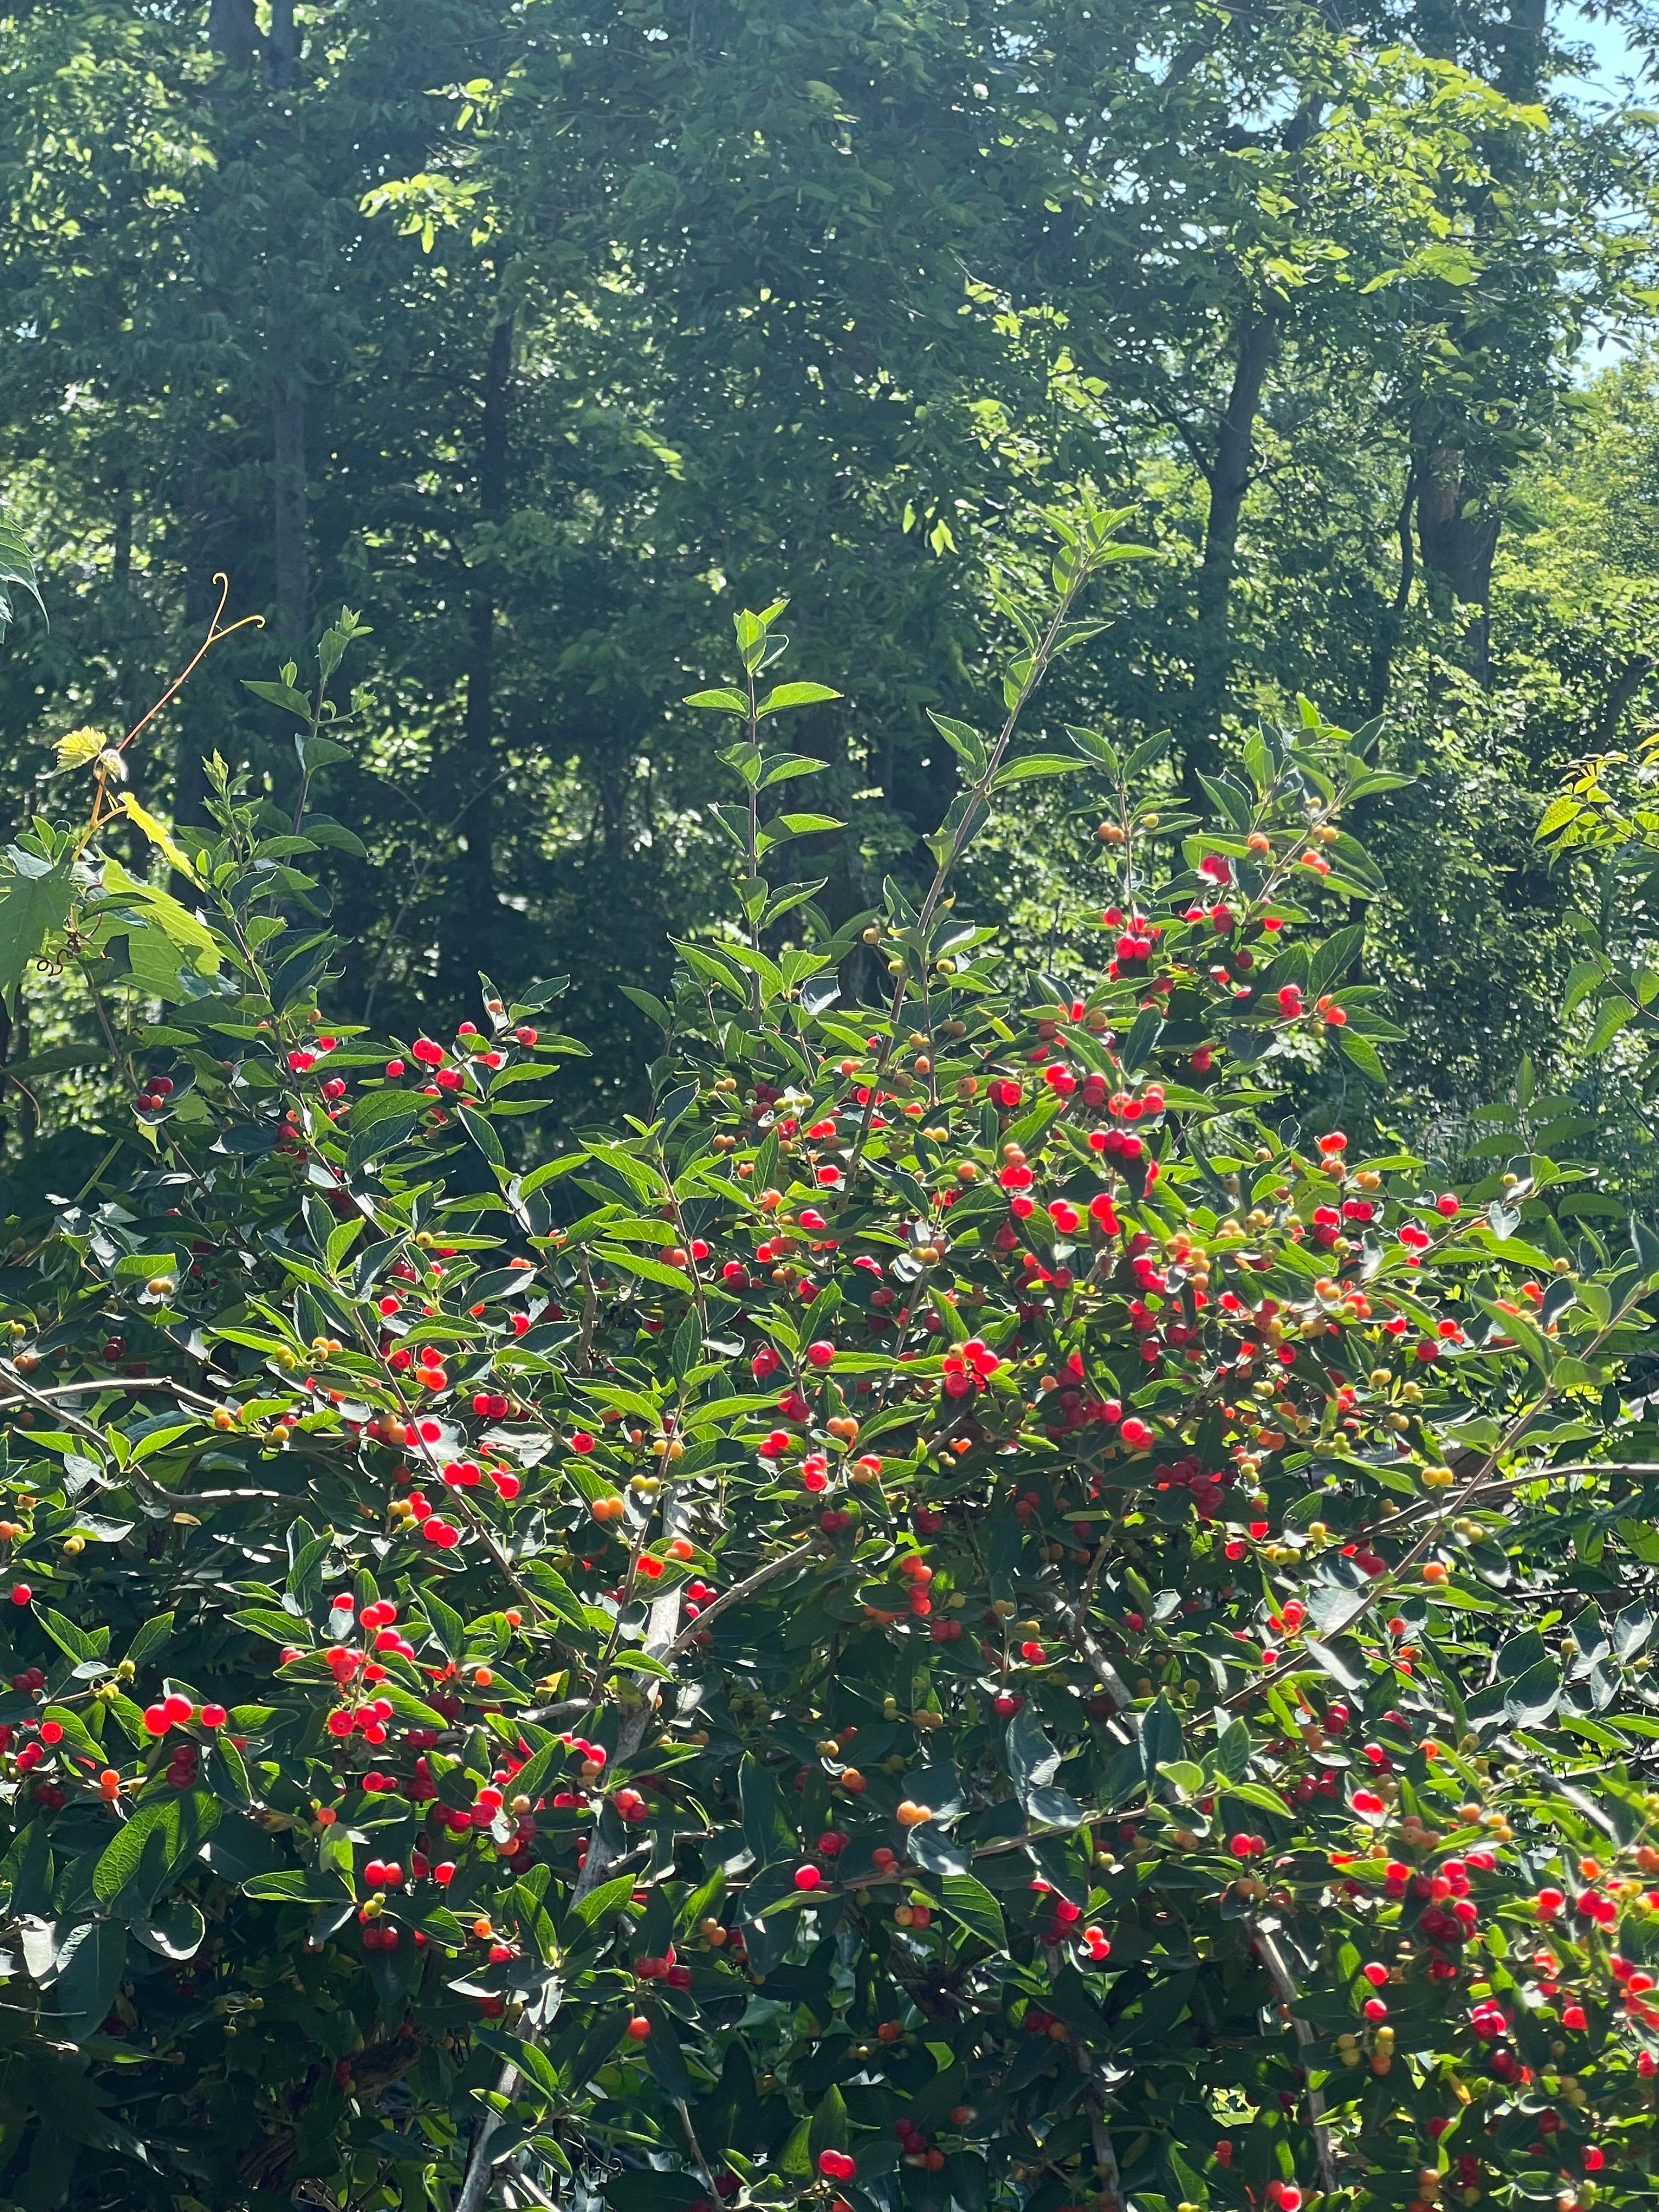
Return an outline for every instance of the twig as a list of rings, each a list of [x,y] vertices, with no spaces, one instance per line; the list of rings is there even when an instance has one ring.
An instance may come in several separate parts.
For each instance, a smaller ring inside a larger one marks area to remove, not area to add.
[[[1521,1474],[1482,1481],[1477,1489],[1460,1492],[1460,1503],[1471,1504],[1480,1498],[1507,1494],[1545,1480],[1600,1474],[1620,1474],[1659,1477],[1659,1462],[1598,1462],[1543,1464]],[[1393,1528],[1443,1510],[1439,1500],[1429,1498],[1404,1510],[1385,1524]]]
[[[1255,1948],[1276,1993],[1290,2019],[1304,2057],[1315,2040],[1312,2029],[1298,2011],[1299,1995],[1286,1964],[1273,1937],[1253,1917],[1247,1923]],[[1304,2063],[1304,2083],[1321,2188],[1328,2196],[1339,2187],[1322,2092],[1308,2076]]]
[[[1088,2094],[1090,2134],[1097,2173],[1103,2181],[1105,2194],[1111,2199],[1113,2212],[1121,2212],[1122,2197],[1121,2173],[1112,2138],[1104,2117],[1103,2092],[1096,2081]],[[1091,2063],[1081,2045],[1077,2049],[1077,2063],[1079,2072],[1091,2072]]]
[[[38,1389],[18,1382],[19,1397],[0,1397],[0,1411],[17,1403],[40,1403],[64,1397],[88,1394],[163,1389],[209,1413],[227,1410],[222,1402],[194,1391],[167,1376],[104,1376]],[[9,1367],[10,1364],[0,1360],[0,1367]]]
[[[175,1507],[243,1498],[276,1498],[279,1493],[260,1490],[240,1490],[205,1492],[175,1492],[167,1490],[137,1468],[118,1468],[106,1487],[118,1488],[137,1483],[157,1501]],[[0,1403],[28,1402],[59,1419],[71,1431],[105,1450],[108,1441],[98,1428],[52,1403],[59,1386],[40,1391],[24,1382],[9,1362],[0,1358],[0,1369],[18,1395],[16,1399]],[[187,1391],[163,1378],[155,1378],[159,1385],[192,1399],[196,1404],[215,1411],[222,1410],[211,1400]],[[108,1383],[81,1387],[108,1388]]]
[[[813,1547],[805,1544],[781,1554],[702,1607],[696,1619],[678,1633],[660,1656],[666,1660],[673,1660],[692,1646],[707,1625],[726,1609],[745,1600],[785,1571],[809,1555]]]

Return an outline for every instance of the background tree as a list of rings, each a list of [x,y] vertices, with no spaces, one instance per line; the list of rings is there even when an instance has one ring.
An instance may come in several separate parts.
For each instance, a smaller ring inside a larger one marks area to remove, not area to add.
[[[781,559],[827,653],[857,676],[802,738],[830,765],[828,832],[811,861],[834,916],[922,868],[946,788],[927,709],[962,709],[983,668],[990,567],[1023,568],[1020,502],[1084,483],[1133,501],[1160,552],[1093,647],[1062,668],[1052,711],[1122,730],[1175,726],[1187,775],[1231,757],[1252,716],[1306,693],[1352,722],[1388,705],[1420,812],[1385,836],[1390,882],[1457,885],[1457,899],[1382,901],[1370,957],[1401,988],[1427,1109],[1483,1095],[1521,1048],[1553,1048],[1506,946],[1562,927],[1570,888],[1524,866],[1559,740],[1489,602],[1547,549],[1507,556],[1534,475],[1568,466],[1584,419],[1571,398],[1586,329],[1640,325],[1651,129],[1640,110],[1597,111],[1572,89],[1572,19],[1440,6],[1328,23],[1318,12],[915,4],[569,9],[334,8],[275,20],[161,9],[109,28],[88,0],[57,0],[11,19],[0,150],[16,216],[0,246],[15,341],[0,368],[0,456],[55,582],[58,615],[4,672],[12,820],[23,820],[64,730],[130,721],[202,636],[224,570],[238,611],[264,610],[286,651],[344,602],[371,624],[366,705],[331,799],[352,849],[334,851],[347,1004],[385,1016],[462,1006],[476,973],[572,973],[580,1020],[602,1048],[568,1111],[635,1085],[651,1041],[617,987],[661,987],[664,930],[705,925],[723,903],[706,730],[668,700],[713,675],[730,602],[766,592],[754,548]],[[246,638],[227,647],[171,714],[145,795],[188,823],[216,744],[288,793],[297,773],[281,711],[241,689],[264,665]],[[87,1049],[85,1011],[31,991],[21,1013],[25,1059]],[[1018,867],[1051,912],[1070,860],[1039,884],[1049,824],[1036,798]],[[61,1066],[26,1079],[48,1125],[89,1109]],[[1640,713],[1641,647],[1606,678]]]

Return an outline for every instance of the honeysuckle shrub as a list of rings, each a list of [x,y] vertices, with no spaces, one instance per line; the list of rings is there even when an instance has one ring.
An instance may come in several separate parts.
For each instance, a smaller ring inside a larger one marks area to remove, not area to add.
[[[1088,729],[1033,750],[1019,719],[1054,654],[1080,641],[1121,519],[1087,510],[1060,528],[1052,605],[1018,606],[1000,730],[940,724],[963,768],[931,893],[832,927],[775,856],[823,818],[794,811],[777,715],[825,689],[772,679],[780,608],[738,618],[737,681],[696,702],[729,720],[738,927],[684,945],[647,1114],[527,1169],[522,1131],[573,1044],[548,1027],[552,987],[495,989],[453,1037],[377,1038],[323,1018],[331,946],[307,855],[334,826],[246,793],[216,764],[217,834],[180,842],[119,792],[119,750],[87,754],[88,823],[32,827],[0,874],[0,969],[72,963],[93,991],[153,1165],[58,1200],[55,1233],[7,1256],[0,1811],[5,2198],[27,2208],[598,2205],[630,2212],[806,2204],[817,2212],[1242,2212],[1647,2203],[1659,2021],[1658,1704],[1650,1686],[1659,1455],[1646,1401],[1659,1236],[1582,1227],[1569,1172],[1523,1150],[1455,1192],[1391,1141],[1376,993],[1351,980],[1372,871],[1344,817],[1390,787],[1376,730],[1264,729],[1206,790],[1212,820],[1147,800],[1157,739],[1127,754]],[[952,905],[953,864],[1008,784],[1064,773],[1085,808],[1076,876],[1100,949],[1086,991],[1004,963],[990,923]],[[1297,1126],[1285,1084],[1328,1050],[1352,1073],[1355,1133]],[[325,687],[350,638],[341,622],[310,691],[283,672],[304,776],[332,758]],[[108,850],[116,808],[159,848],[154,882]]]

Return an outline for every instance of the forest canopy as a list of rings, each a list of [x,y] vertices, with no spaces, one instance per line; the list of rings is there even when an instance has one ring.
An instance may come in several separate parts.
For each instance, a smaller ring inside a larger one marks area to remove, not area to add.
[[[23,619],[1,676],[11,823],[26,822],[70,731],[128,729],[202,641],[224,573],[232,615],[267,618],[216,652],[128,760],[134,793],[184,823],[202,822],[207,753],[247,763],[289,805],[297,771],[283,706],[246,689],[349,606],[367,625],[347,754],[327,771],[342,1015],[455,1018],[485,973],[568,974],[592,1060],[566,1091],[565,1115],[636,1094],[652,1033],[617,988],[662,989],[667,939],[727,915],[706,720],[675,704],[716,669],[733,608],[787,593],[846,695],[807,719],[826,830],[805,849],[830,927],[922,871],[949,787],[929,712],[968,713],[1000,628],[995,594],[1041,559],[1030,509],[1079,489],[1128,508],[1152,548],[1097,642],[1061,671],[1045,711],[1125,732],[1172,730],[1172,787],[1217,767],[1252,720],[1304,695],[1349,727],[1385,713],[1393,760],[1417,781],[1377,830],[1386,891],[1370,910],[1364,957],[1408,1028],[1413,1114],[1445,1144],[1532,1060],[1594,1090],[1637,1174],[1650,1140],[1620,1060],[1592,1067],[1555,1014],[1595,885],[1584,868],[1547,867],[1532,841],[1545,804],[1581,757],[1638,743],[1653,695],[1652,118],[1640,102],[1651,25],[1644,9],[1431,4],[1343,11],[933,0],[528,5],[116,8],[56,0],[9,18],[0,136],[10,219],[1,240],[0,471],[52,586],[52,624]],[[1067,957],[1067,873],[1093,830],[1043,793],[973,858],[1034,945]],[[96,1114],[88,1010],[31,982],[18,1015],[11,1143]]]

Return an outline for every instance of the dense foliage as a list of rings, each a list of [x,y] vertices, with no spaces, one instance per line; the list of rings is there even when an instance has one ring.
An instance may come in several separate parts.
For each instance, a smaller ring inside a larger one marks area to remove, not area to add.
[[[1656,637],[1641,469],[1655,415],[1641,354],[1653,303],[1651,114],[1594,82],[1588,19],[1624,40],[1637,79],[1656,43],[1648,0],[1496,8],[1476,0],[1236,9],[1157,0],[333,0],[323,6],[46,0],[3,13],[0,479],[52,575],[52,628],[27,621],[0,675],[8,830],[28,820],[61,734],[125,728],[201,641],[218,572],[301,659],[342,601],[364,612],[367,702],[330,797],[363,848],[319,859],[345,947],[333,1011],[370,1024],[453,1028],[477,973],[570,973],[572,1020],[594,1048],[554,1109],[566,1127],[640,1097],[652,1033],[616,987],[665,988],[665,940],[727,915],[708,725],[677,702],[722,666],[732,611],[788,583],[847,694],[801,721],[839,820],[811,849],[836,924],[875,902],[888,873],[919,897],[947,786],[926,708],[969,714],[998,630],[985,570],[1040,559],[1018,518],[1077,483],[1125,505],[1156,547],[1098,642],[1057,671],[1053,710],[1123,742],[1169,723],[1182,775],[1304,692],[1350,726],[1389,706],[1417,785],[1370,829],[1387,882],[1360,957],[1408,1027],[1412,1127],[1491,1098],[1528,1049],[1555,1079],[1582,1074],[1548,1016],[1580,890],[1535,864],[1531,831],[1562,766],[1651,705]],[[117,1134],[89,1006],[31,985],[10,1040],[9,1152],[55,1139],[0,1206],[83,1179],[100,1153],[77,1130]],[[201,760],[216,747],[291,808],[293,767],[281,711],[241,690],[271,655],[246,635],[216,656],[161,725],[139,794],[155,812],[204,824]],[[1036,791],[976,862],[1023,957],[1045,957],[1073,847]],[[1583,388],[1605,338],[1634,349],[1607,408]]]
[[[1547,1141],[1562,1102],[1524,1097],[1525,1136],[1471,1188],[1439,1188],[1419,1157],[1283,1118],[1287,1072],[1332,1051],[1376,1082],[1387,1020],[1351,971],[1376,872],[1344,821],[1398,790],[1377,742],[1304,713],[1203,785],[1212,820],[1143,797],[1162,738],[1127,753],[1090,727],[1035,750],[1019,724],[1051,662],[1088,651],[1122,517],[1086,507],[1060,532],[1047,603],[1013,599],[1000,731],[939,718],[963,772],[927,888],[831,927],[775,856],[817,827],[791,792],[819,763],[780,746],[777,715],[826,702],[826,686],[775,677],[781,603],[736,618],[740,674],[690,702],[724,720],[742,933],[680,946],[648,1112],[525,1171],[503,1143],[574,1048],[545,1024],[556,985],[495,990],[454,1033],[380,1037],[321,1013],[333,946],[314,915],[318,820],[279,811],[212,763],[214,832],[169,832],[118,784],[119,756],[65,760],[94,793],[82,828],[34,823],[0,879],[0,952],[76,974],[99,1013],[150,1166],[56,1198],[53,1233],[9,1252],[3,1782],[4,2193],[26,2209],[560,2203],[920,2212],[1259,2207],[1635,2204],[1649,2194],[1659,2008],[1653,1424],[1646,1404],[1659,1236],[1583,1234]],[[957,864],[1005,793],[1053,780],[1097,809],[1098,885],[1079,886],[1097,960],[1079,985],[1012,963],[957,902]],[[308,775],[328,767],[327,700],[354,623],[327,632],[311,688],[282,676]],[[178,894],[123,866],[109,844],[118,819],[154,842]]]

